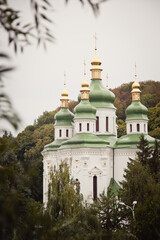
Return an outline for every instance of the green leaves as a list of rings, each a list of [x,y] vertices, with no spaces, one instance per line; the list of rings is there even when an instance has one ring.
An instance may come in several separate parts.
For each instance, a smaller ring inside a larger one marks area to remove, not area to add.
[[[130,230],[138,239],[145,240],[159,239],[160,233],[158,229],[160,229],[160,207],[159,203],[160,195],[160,147],[158,142],[156,140],[155,145],[152,149],[148,146],[148,142],[144,138],[144,136],[142,136],[138,147],[140,151],[137,154],[137,158],[128,163],[128,167],[125,171],[124,179],[125,179],[122,183],[123,188],[122,190],[121,197],[122,201],[126,203],[127,205],[131,206],[133,201],[137,200],[137,204],[135,208],[135,215],[136,221],[132,222],[129,227]],[[128,214],[128,220],[130,223],[131,219]]]

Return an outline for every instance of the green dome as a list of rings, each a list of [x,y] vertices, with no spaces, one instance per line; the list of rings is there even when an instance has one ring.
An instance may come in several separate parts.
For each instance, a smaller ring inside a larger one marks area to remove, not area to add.
[[[74,114],[67,108],[61,108],[59,112],[57,114],[56,112],[55,119],[55,126],[70,126],[72,125],[73,117],[74,119]]]
[[[89,100],[93,105],[94,106],[100,108],[113,108],[115,109],[114,103],[115,97],[114,93],[113,93],[103,86],[101,80],[95,79],[91,81],[90,87]]]
[[[104,148],[108,146],[109,144],[110,143],[106,141],[91,133],[78,133],[75,135],[70,139],[62,143],[60,149],[75,148]]]
[[[51,143],[44,146],[44,148],[43,152],[50,151],[55,151],[61,146],[62,142],[66,141],[68,139],[57,139]]]
[[[82,101],[81,100],[81,93],[79,93],[78,96],[78,102]]]
[[[137,146],[139,143],[140,142],[140,138],[142,134],[129,134],[125,135],[119,138],[116,143],[114,147],[115,148],[137,148]],[[155,138],[152,137],[146,134],[144,134],[145,139],[147,139],[147,142],[148,140],[150,146],[153,146],[155,142]]]
[[[96,108],[92,106],[90,102],[87,100],[82,100],[74,109],[74,114],[75,112],[74,119],[81,118],[92,119],[96,119]]]
[[[140,103],[142,102],[137,101],[133,101],[128,107],[126,110],[126,120],[148,120],[147,114],[148,112],[147,108],[142,104]]]

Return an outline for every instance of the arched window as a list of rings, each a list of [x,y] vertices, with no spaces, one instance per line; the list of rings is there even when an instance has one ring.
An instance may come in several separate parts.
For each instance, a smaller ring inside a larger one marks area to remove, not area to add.
[[[63,136],[62,135],[62,130],[60,128],[59,133],[59,137]]]
[[[140,130],[140,124],[137,124],[137,132],[141,131]]]
[[[97,176],[94,176],[93,179],[93,200],[96,200],[97,198]]]
[[[89,123],[87,123],[87,131],[89,131]]]
[[[130,124],[130,132],[132,132],[132,124]]]
[[[99,117],[97,115],[96,120],[96,132],[100,131],[99,130]]]
[[[108,133],[108,117],[106,117],[106,130]]]
[[[82,125],[83,124],[79,123],[79,130],[81,133],[82,129]]]
[[[144,124],[144,132],[146,132],[146,124]]]
[[[69,134],[67,133],[69,132],[67,128],[66,131],[66,136],[67,138]]]

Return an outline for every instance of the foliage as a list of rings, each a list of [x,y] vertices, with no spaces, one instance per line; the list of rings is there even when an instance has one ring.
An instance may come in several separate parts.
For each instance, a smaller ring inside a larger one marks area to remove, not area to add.
[[[125,218],[124,212],[122,212],[121,206],[117,200],[118,199],[114,196],[108,196],[103,193],[102,193],[98,199],[91,205],[92,210],[97,217],[100,228],[99,234],[98,234],[101,238],[99,239],[113,239],[121,233],[123,236],[122,240],[123,239],[124,239],[125,230],[125,226],[124,222]]]
[[[120,137],[126,134],[126,124],[123,120],[119,119],[117,121],[118,128],[117,131],[117,136]]]
[[[16,129],[18,128],[18,123],[19,125],[20,120],[12,105],[11,101],[7,94],[4,91],[4,84],[3,79],[6,75],[6,73],[8,73],[12,71],[13,69],[13,67],[9,67],[7,63],[6,65],[6,60],[9,60],[9,58],[6,54],[2,53],[0,53],[0,59],[2,62],[0,65],[0,121],[5,120],[8,122]],[[4,130],[1,125],[1,131]]]
[[[54,42],[54,37],[51,30],[51,26],[53,22],[51,18],[51,12],[53,15],[53,2],[50,0],[30,0],[31,14],[31,20],[26,22],[22,16],[22,12],[14,6],[7,0],[0,0],[0,27],[7,33],[8,37],[8,43],[13,45],[15,52],[19,51],[23,52],[25,46],[30,45],[33,40],[36,40],[38,45],[39,45],[41,42],[46,49],[46,42]],[[91,7],[94,13],[97,14],[99,11],[99,6],[101,2],[100,0],[95,3],[93,0],[86,0]],[[78,0],[84,5],[86,1]],[[66,4],[69,0],[65,0]]]
[[[10,134],[4,133],[3,137],[0,138],[0,166],[7,166],[13,162],[17,162],[23,170],[23,175],[25,176],[25,180],[26,194],[30,197],[37,201],[42,201],[42,185],[43,187],[42,178],[43,169],[41,152],[44,146],[45,145],[53,141],[54,137],[54,130],[52,125],[54,117],[55,111],[51,112],[46,112],[35,121],[34,125],[26,127],[24,131],[18,134],[19,135],[15,138]],[[45,122],[48,123],[49,124],[45,124]]]
[[[160,139],[160,103],[158,103],[155,107],[149,108],[148,114],[149,120],[149,134],[153,137],[154,137],[158,139]]]
[[[141,96],[141,101],[147,108],[154,107],[160,102],[160,82],[156,81],[143,81],[145,82],[140,82]],[[131,97],[132,83],[134,82],[129,82],[131,83],[123,84],[121,86],[114,89],[112,89],[112,90],[116,96],[115,105],[117,109],[117,115],[118,119],[120,119],[124,120],[125,118],[125,111],[131,102]]]
[[[160,207],[159,203],[160,193],[160,147],[158,142],[156,140],[154,148],[150,149],[148,143],[142,135],[140,143],[138,147],[141,152],[137,152],[137,156],[136,160],[132,160],[128,163],[128,167],[125,171],[125,176],[124,174],[125,179],[122,183],[123,189],[121,194],[122,201],[126,203],[127,205],[132,206],[133,201],[137,200],[137,204],[135,208],[135,221],[133,221],[131,214],[131,210],[128,214],[128,221],[130,224],[130,231],[139,239],[144,240],[159,239],[160,235]]]

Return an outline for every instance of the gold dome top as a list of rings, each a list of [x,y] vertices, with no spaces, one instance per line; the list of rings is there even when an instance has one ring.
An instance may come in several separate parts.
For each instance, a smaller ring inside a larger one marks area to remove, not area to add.
[[[66,75],[64,72],[64,88],[61,94],[61,100],[60,98],[61,102],[61,107],[68,107],[68,102],[69,98],[68,97],[68,93],[66,89]]]
[[[99,65],[100,66],[101,65],[101,61],[98,59],[97,54],[97,49],[95,47],[95,55],[92,61],[91,60],[91,65],[97,65],[95,66]]]
[[[132,83],[132,88],[133,90],[131,91],[135,91],[137,89],[138,90],[139,88],[139,92],[140,91],[139,87],[140,89],[140,85],[137,81],[136,67],[136,62],[135,64],[135,80],[133,84]]]
[[[64,86],[64,89],[61,94],[62,97],[66,97],[64,96],[68,97],[68,93],[65,88]]]
[[[94,36],[95,40],[95,55],[92,61],[91,62],[92,65],[101,65],[101,61],[98,59],[97,54],[97,50],[96,43],[97,39],[96,32]]]
[[[84,79],[81,85],[82,88],[80,89],[81,95],[81,100],[87,99],[88,101],[89,97],[89,93],[90,89],[89,88],[89,84],[86,80],[86,65],[84,60]]]
[[[141,90],[140,89],[140,85],[137,81],[136,68],[136,63],[135,65],[135,80],[133,84],[132,85],[132,92],[131,90],[132,96],[132,101],[140,101],[140,96]]]
[[[140,88],[140,84],[137,82],[136,77],[135,75],[135,80],[133,84],[132,85],[132,89],[139,88]]]

